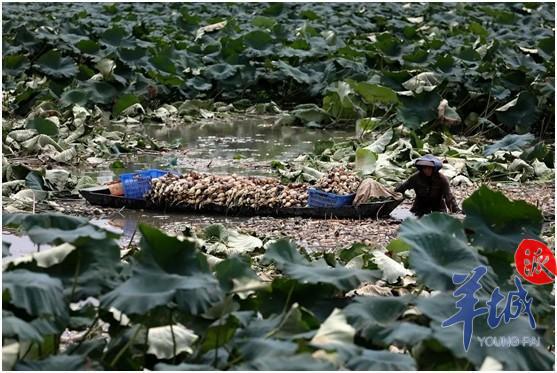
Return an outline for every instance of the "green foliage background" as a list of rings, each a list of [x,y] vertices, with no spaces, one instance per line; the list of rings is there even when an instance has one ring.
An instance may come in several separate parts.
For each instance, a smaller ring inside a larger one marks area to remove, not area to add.
[[[554,364],[554,296],[551,285],[539,286],[524,284],[531,297],[537,328],[532,330],[525,314],[490,330],[485,315],[474,321],[474,336],[469,351],[463,349],[461,324],[442,329],[441,322],[457,312],[452,274],[468,273],[478,265],[486,265],[488,272],[477,295],[483,303],[497,286],[504,294],[513,289],[514,261],[512,250],[525,238],[541,238],[541,212],[531,205],[507,200],[501,193],[482,187],[464,202],[464,222],[440,212],[402,222],[399,236],[384,249],[355,244],[333,253],[308,255],[287,238],[265,241],[215,224],[200,232],[189,231],[174,237],[142,223],[137,227],[142,239],[137,249],[121,253],[115,236],[84,219],[56,214],[3,214],[3,225],[18,229],[36,243],[52,246],[20,258],[4,258],[2,278],[2,314],[3,369],[28,370],[102,369],[107,370],[452,370],[480,369],[488,357],[497,360],[505,370],[551,370]],[[480,346],[475,336],[540,338],[540,345],[505,348]],[[379,279],[388,279],[391,295],[372,293],[353,296],[362,284],[377,284]],[[495,223],[491,214],[480,207],[492,202],[501,214]],[[62,335],[65,329],[82,332],[78,338],[62,343]],[[10,255],[10,246],[3,243],[3,256]],[[498,236],[502,245],[493,245],[493,236]]]
[[[22,114],[42,100],[51,100],[64,104],[99,105],[117,114],[136,101],[152,105],[194,98],[210,98],[233,102],[244,99],[254,102],[275,101],[287,107],[302,103],[317,103],[337,121],[362,117],[394,114],[390,120],[415,128],[433,120],[441,97],[448,100],[453,118],[460,116],[467,126],[494,126],[506,132],[543,132],[554,125],[554,3],[506,3],[494,4],[440,3],[290,4],[286,3],[168,4],[123,3],[115,4],[34,4],[3,4],[3,86],[11,95],[3,110]],[[203,27],[223,21],[227,23],[220,30],[203,32]]]

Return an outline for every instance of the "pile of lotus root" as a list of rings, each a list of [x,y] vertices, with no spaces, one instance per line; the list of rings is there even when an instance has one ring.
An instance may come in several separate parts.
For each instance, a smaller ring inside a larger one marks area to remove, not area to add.
[[[275,178],[264,177],[229,175],[218,175],[195,172],[190,172],[183,175],[168,174],[151,180],[151,190],[146,197],[152,204],[171,206],[191,206],[199,208],[207,204],[211,204],[229,207],[273,208],[284,207],[305,207],[307,203],[309,184],[301,183],[282,184]],[[315,187],[332,193],[345,194],[354,193],[358,188],[360,181],[355,175],[342,169],[334,169],[318,181]]]

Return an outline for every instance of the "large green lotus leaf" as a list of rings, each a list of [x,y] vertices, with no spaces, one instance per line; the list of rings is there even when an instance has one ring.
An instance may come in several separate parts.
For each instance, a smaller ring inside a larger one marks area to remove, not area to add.
[[[238,64],[241,60],[240,55],[246,48],[243,37],[233,38],[224,36],[220,40],[221,47],[220,51],[223,57],[223,61],[230,64]]]
[[[440,102],[440,96],[434,91],[428,92],[427,90],[411,96],[399,95],[399,100],[401,101],[401,105],[397,109],[398,117],[405,126],[411,129],[416,129],[428,122],[437,118],[437,109]]]
[[[466,61],[467,62],[477,62],[481,60],[481,56],[474,48],[467,46],[463,46],[459,48],[458,48],[455,55],[462,60]]]
[[[295,81],[302,84],[311,84],[315,82],[313,78],[307,73],[296,67],[294,67],[280,60],[278,61],[272,61],[273,66],[277,68],[284,76],[291,78]]]
[[[323,108],[336,118],[357,118],[365,115],[365,110],[360,107],[352,98],[354,92],[348,83],[344,82],[337,82],[337,84],[331,88],[329,88],[329,92],[323,99]]]
[[[260,282],[257,274],[253,271],[248,263],[239,257],[234,257],[223,260],[214,267],[215,275],[218,279],[223,290],[227,292],[240,293],[247,291],[253,292],[253,290],[265,285]]]
[[[96,56],[100,49],[100,47],[99,43],[93,40],[87,39],[83,39],[74,44],[82,53],[87,54],[92,56]]]
[[[86,105],[90,99],[90,92],[84,89],[72,89],[65,91],[62,95],[60,99],[63,104],[67,106],[74,105],[76,104],[82,106]]]
[[[169,359],[183,352],[190,354],[193,353],[192,345],[199,337],[190,330],[180,324],[176,324],[172,325],[169,325],[151,328],[148,330],[147,337],[148,353],[155,355],[159,359]]]
[[[217,64],[209,66],[205,69],[204,74],[207,78],[220,81],[228,79],[234,76],[238,70],[236,66],[228,64]]]
[[[296,343],[268,338],[252,338],[237,343],[240,354],[244,357],[245,361],[240,365],[233,368],[236,370],[332,370],[336,369],[332,365],[325,361],[314,359],[310,354],[306,353],[296,354],[298,347]]]
[[[54,136],[58,134],[58,126],[53,122],[47,119],[37,117],[31,120],[26,123],[26,128],[31,129],[35,129],[38,133],[50,136]]]
[[[335,267],[331,267],[322,259],[314,262],[310,262],[299,253],[293,243],[286,239],[279,239],[268,244],[266,248],[265,260],[274,262],[281,271],[294,279],[304,283],[315,284],[321,283],[332,285],[341,290],[349,290],[355,288],[363,281],[369,280],[375,277],[375,274],[370,271],[365,270],[351,269],[339,266]]]
[[[173,365],[164,363],[159,363],[154,366],[154,370],[159,371],[212,371],[217,369],[209,365],[199,364],[182,363],[177,365]]]
[[[291,113],[304,123],[309,123],[326,124],[330,123],[332,119],[330,114],[325,111],[314,104],[304,104],[296,106]]]
[[[99,104],[111,104],[118,93],[115,87],[111,84],[107,82],[103,81],[89,81],[83,84],[83,89],[82,94],[86,94],[92,102]]]
[[[73,60],[69,57],[62,57],[58,51],[54,50],[50,50],[45,53],[37,60],[36,65],[38,69],[47,75],[51,76],[55,78],[69,78],[75,76],[78,72],[77,66]]]
[[[449,54],[443,54],[438,56],[433,66],[440,72],[447,73],[453,72],[454,70],[455,75],[462,71],[463,70],[457,69],[455,67],[455,59]]]
[[[294,303],[288,312],[284,316],[283,314],[272,317],[270,319],[275,321],[275,325],[269,330],[277,330],[276,334],[273,335],[278,338],[294,340],[301,338],[308,338],[317,332],[313,330],[320,322],[312,312],[296,303]],[[259,336],[264,336],[268,333],[266,333]]]
[[[371,144],[365,147],[365,149],[367,149],[375,153],[382,153],[386,150],[385,149],[391,142],[393,140],[394,132],[392,128],[389,128],[387,131],[380,136]]]
[[[228,316],[222,316],[207,327],[205,327],[203,331],[204,337],[200,346],[200,350],[205,353],[211,350],[215,350],[221,348],[226,345],[230,345],[231,339],[235,336],[240,325],[240,321],[233,315],[229,314]],[[228,313],[227,309],[224,313]],[[215,317],[219,317],[216,314]]]
[[[22,213],[15,214],[2,214],[2,225],[15,228],[20,228],[26,231],[34,227],[53,228],[58,228],[64,230],[72,230],[84,225],[88,224],[88,219],[56,213],[36,214],[38,215]]]
[[[252,361],[243,363],[235,367],[234,370],[246,371],[246,370],[269,371],[300,371],[304,370],[313,371],[328,371],[337,370],[333,365],[326,361],[314,358],[308,353],[302,353],[289,356],[275,356],[263,358],[259,358]]]
[[[72,251],[65,257],[63,261],[57,264],[49,266],[46,270],[52,277],[56,277],[63,281],[65,295],[72,295],[77,298],[81,299],[90,296],[98,297],[102,293],[107,291],[116,285],[115,277],[117,277],[120,265],[120,248],[117,241],[113,238],[99,239],[92,239],[85,237],[74,242],[76,249]],[[50,258],[51,264],[55,258]]]
[[[2,338],[16,337],[20,341],[34,341],[39,343],[43,340],[42,336],[33,325],[21,319],[6,311],[2,311]]]
[[[207,80],[197,77],[193,77],[195,78],[188,79],[186,82],[186,86],[187,86],[194,89],[198,91],[208,91],[212,88],[213,84],[206,81]]]
[[[262,28],[272,29],[272,27],[278,22],[274,19],[269,17],[261,16],[257,16],[251,21],[254,26]]]
[[[118,48],[117,52],[120,60],[127,64],[131,66],[142,67],[147,67],[146,63],[147,49],[138,46],[134,48]]]
[[[356,370],[387,371],[396,371],[401,370],[416,371],[416,363],[410,355],[401,353],[395,353],[384,350],[373,350],[360,347],[351,343],[338,343],[333,345],[327,346],[327,351],[335,351],[335,355],[329,355],[329,358],[336,362],[340,369]]]
[[[484,38],[486,38],[489,34],[489,33],[480,23],[473,21],[469,24],[468,28],[469,30],[470,31],[475,34]]]
[[[395,104],[399,102],[398,98],[395,91],[390,88],[375,84],[364,82],[351,82],[350,84],[355,91],[364,98],[365,101],[370,104],[382,103],[389,104]]]
[[[535,136],[531,133],[527,133],[522,135],[512,134],[507,135],[501,139],[490,145],[485,148],[484,155],[488,156],[500,150],[511,151],[515,151],[522,150],[532,144],[535,140]]]
[[[364,175],[372,174],[375,169],[377,158],[377,154],[374,152],[366,148],[358,148],[355,153],[355,161],[354,166],[355,170],[360,172]]]
[[[412,53],[404,55],[403,57],[404,61],[410,62],[411,64],[420,65],[424,66],[427,65],[430,55],[427,50],[419,47],[416,47],[412,52]]]
[[[203,313],[210,305],[219,301],[223,297],[218,281],[211,274],[205,257],[199,250],[199,243],[194,239],[173,237],[153,228],[140,223],[139,227],[142,237],[140,244],[141,250],[137,256],[136,262],[132,266],[132,277],[110,292],[101,297],[101,305],[107,308],[112,306],[126,314],[137,314],[141,315],[156,307],[175,303],[179,309],[194,314]]]
[[[35,226],[28,229],[26,233],[33,242],[37,244],[51,244],[49,243],[59,244],[67,242],[72,243],[84,238],[96,240],[102,240],[108,237],[108,232],[101,229],[95,226],[87,224],[73,229],[63,229],[51,227],[47,227]]]
[[[105,348],[102,356],[104,361],[111,365],[114,370],[140,370],[144,362],[143,358],[137,359],[138,356],[143,357],[145,353],[148,328],[142,324],[137,323],[129,327],[119,329],[109,340]],[[116,359],[119,352],[124,348],[126,353],[120,354],[118,359]]]
[[[356,137],[360,138],[364,136],[365,134],[370,133],[380,124],[381,120],[382,119],[375,117],[371,117],[373,118],[362,118],[357,120],[356,123]]]
[[[254,30],[244,35],[243,38],[245,44],[257,50],[264,50],[270,47],[274,42],[272,37],[270,33],[264,31],[258,30]]]
[[[431,329],[420,325],[408,322],[397,322],[379,330],[375,331],[373,327],[366,329],[366,338],[369,340],[382,342],[385,346],[389,346],[393,344],[411,347],[430,337],[432,333]]]
[[[167,54],[160,53],[162,54],[155,55],[149,59],[150,63],[159,71],[167,74],[177,74],[177,68],[171,57]]]
[[[154,265],[167,272],[182,275],[193,275],[197,273],[209,273],[209,268],[204,255],[199,251],[200,245],[199,241],[189,237],[179,237],[168,235],[157,229],[141,223],[138,228],[142,235],[142,239],[140,243],[141,251],[138,255],[139,262],[148,265]]]
[[[358,329],[364,329],[370,326],[386,326],[397,320],[407,308],[410,298],[402,297],[357,297],[343,310],[349,322]]]
[[[268,16],[274,17],[278,16],[283,12],[284,8],[284,4],[282,3],[270,3],[270,5],[262,10],[261,14]]]
[[[360,348],[346,361],[345,366],[351,370],[398,371],[402,370],[411,371],[417,370],[416,363],[410,355],[390,352],[386,350],[373,350]]]
[[[221,292],[217,282],[211,275],[199,273],[194,276],[184,276],[166,273],[161,270],[141,265],[135,265],[132,270],[132,277],[112,291],[101,297],[101,305],[106,308],[113,306],[127,314],[133,314],[142,315],[156,307],[168,305],[174,302],[180,310],[195,314],[202,313],[212,304],[220,300]]]
[[[114,26],[105,30],[100,37],[100,41],[109,46],[113,47],[126,46],[130,46],[131,42],[127,38],[130,34],[123,28],[118,26]]]
[[[237,338],[264,338],[272,335],[273,337],[291,341],[301,338],[310,338],[315,333],[311,329],[315,328],[320,322],[312,312],[301,306],[295,302],[286,313],[279,314],[275,313],[264,319],[254,316],[244,322],[245,327],[239,330],[237,334]]]
[[[120,256],[119,245],[115,239],[117,235],[90,224],[86,219],[50,213],[37,215],[25,214],[3,215],[4,224],[11,226],[20,226],[34,243],[62,244],[53,248],[44,250],[29,257],[18,258],[4,264],[10,268],[20,268],[43,272],[63,282],[65,295],[73,295],[77,297],[98,296],[103,289],[107,289],[114,286],[112,282],[117,273]]]
[[[113,116],[116,117],[126,109],[133,105],[137,103],[139,103],[139,101],[138,97],[132,94],[126,94],[124,95],[119,97],[116,101],[113,107]]]
[[[55,356],[50,356],[43,360],[32,361],[30,360],[22,360],[16,363],[14,370],[46,371],[70,371],[87,370],[95,368],[87,361],[85,357],[80,355],[53,355]],[[96,367],[100,369],[100,366]]]
[[[435,212],[418,219],[408,219],[403,222],[400,228],[399,237],[411,246],[409,257],[410,267],[415,271],[418,278],[423,281],[426,286],[438,290],[448,290],[456,288],[451,279],[455,273],[468,273],[482,263],[479,255],[468,243],[464,230],[463,224],[457,219],[445,214]]]
[[[545,157],[549,154],[549,149],[543,142],[539,142],[534,145],[526,148],[520,156],[520,159],[530,162],[537,160],[544,161]]]
[[[385,55],[390,57],[394,57],[399,56],[402,50],[402,44],[401,40],[389,32],[385,32],[376,36],[376,41],[374,45],[379,50]]]
[[[27,70],[30,65],[30,63],[27,57],[23,55],[8,55],[3,57],[2,64],[3,67],[2,72],[3,75],[13,76],[15,77]]]
[[[3,299],[7,291],[9,298],[9,302],[16,306],[25,310],[29,315],[36,316],[54,316],[63,319],[68,318],[68,312],[66,308],[66,304],[63,298],[63,289],[61,281],[45,274],[32,272],[25,270],[15,270],[2,273],[2,279]]]
[[[296,343],[289,341],[284,341],[268,338],[250,338],[238,342],[238,347],[239,351],[246,360],[254,360],[258,358],[266,358],[274,356],[284,356],[293,355],[296,351],[298,347]]]
[[[418,325],[406,322],[399,322],[397,320],[407,308],[410,298],[402,297],[360,297],[346,307],[344,311],[348,319],[360,332],[362,336],[376,344],[381,344],[388,346],[394,343],[401,345],[407,345],[411,346],[428,337],[432,333],[429,329]]]
[[[511,128],[515,128],[521,132],[526,132],[530,130],[531,126],[537,122],[539,116],[539,112],[537,108],[538,101],[536,97],[530,93],[525,91],[518,94],[519,95],[506,104],[496,109],[497,118],[506,125]]]
[[[471,232],[471,241],[474,245],[481,246],[487,252],[501,250],[511,253],[515,252],[519,243],[524,239],[529,238],[539,239],[543,222],[543,217],[540,210],[524,201],[510,201],[503,193],[490,190],[487,186],[482,186],[463,202],[462,206],[466,216],[464,223],[465,228]]]
[[[556,37],[552,36],[540,40],[538,41],[538,45],[540,52],[540,53],[544,58],[553,59],[555,58],[555,38]]]
[[[433,337],[452,352],[455,357],[464,358],[470,361],[478,370],[487,356],[492,356],[502,363],[505,370],[551,370],[555,360],[554,355],[547,351],[542,341],[539,346],[521,346],[506,348],[485,345],[481,346],[480,341],[476,338],[491,336],[495,338],[518,337],[521,344],[524,338],[536,338],[540,335],[531,328],[527,317],[522,315],[506,324],[502,322],[497,328],[491,329],[487,323],[487,315],[482,315],[474,319],[472,339],[468,351],[464,351],[463,340],[463,329],[461,323],[447,327],[441,327],[442,322],[454,315],[458,310],[455,304],[457,299],[449,293],[443,293],[432,297],[421,297],[417,304],[418,308],[431,319],[430,326],[433,332]],[[484,306],[488,298],[480,298],[478,306]]]

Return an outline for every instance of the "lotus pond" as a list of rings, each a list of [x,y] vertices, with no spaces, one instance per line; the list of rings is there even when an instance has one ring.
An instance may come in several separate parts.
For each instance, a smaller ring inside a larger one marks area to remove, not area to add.
[[[555,233],[555,81],[555,11],[553,3],[48,3],[2,3],[2,225],[3,229],[2,316],[2,370],[553,370],[555,365],[555,292],[553,284],[536,285],[523,281],[536,324],[533,328],[525,311],[494,329],[488,327],[486,314],[475,319],[470,349],[464,350],[462,323],[444,329],[442,322],[457,312],[453,274],[468,274],[476,267],[487,269],[476,295],[483,305],[498,288],[503,295],[516,290],[515,250],[524,237],[541,241],[554,251]],[[145,168],[275,177],[285,184],[296,182],[314,184],[332,168],[343,167],[392,189],[412,174],[414,159],[429,153],[440,157],[462,214],[433,213],[418,219],[407,215],[413,193],[388,218],[355,220],[212,216],[98,208],[81,199],[79,189],[108,182],[122,173]],[[481,345],[479,338],[495,335],[527,338],[539,343],[508,348]],[[494,310],[503,312],[503,301]]]

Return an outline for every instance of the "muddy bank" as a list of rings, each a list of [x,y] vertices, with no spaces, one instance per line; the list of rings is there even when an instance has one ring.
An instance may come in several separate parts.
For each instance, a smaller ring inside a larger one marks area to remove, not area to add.
[[[219,223],[254,234],[261,238],[291,237],[301,245],[311,250],[330,250],[357,242],[365,242],[371,245],[383,246],[396,236],[401,220],[411,206],[411,199],[406,199],[393,213],[394,217],[380,220],[368,219],[351,220],[329,219],[315,219],[259,217],[245,218],[213,216],[205,216],[197,214],[165,214],[142,211],[103,209],[88,204],[82,200],[75,202],[59,201],[60,210],[69,214],[89,216],[105,221],[109,225],[123,229],[123,242],[132,238],[137,222],[152,224],[170,232],[179,233],[187,227],[201,228],[209,224]],[[491,188],[503,192],[508,198],[524,200],[536,206],[542,210],[546,222],[544,235],[553,236],[555,189],[555,183],[526,183],[522,184],[486,183]],[[461,186],[452,188],[459,205],[476,190],[478,186],[467,187]]]

